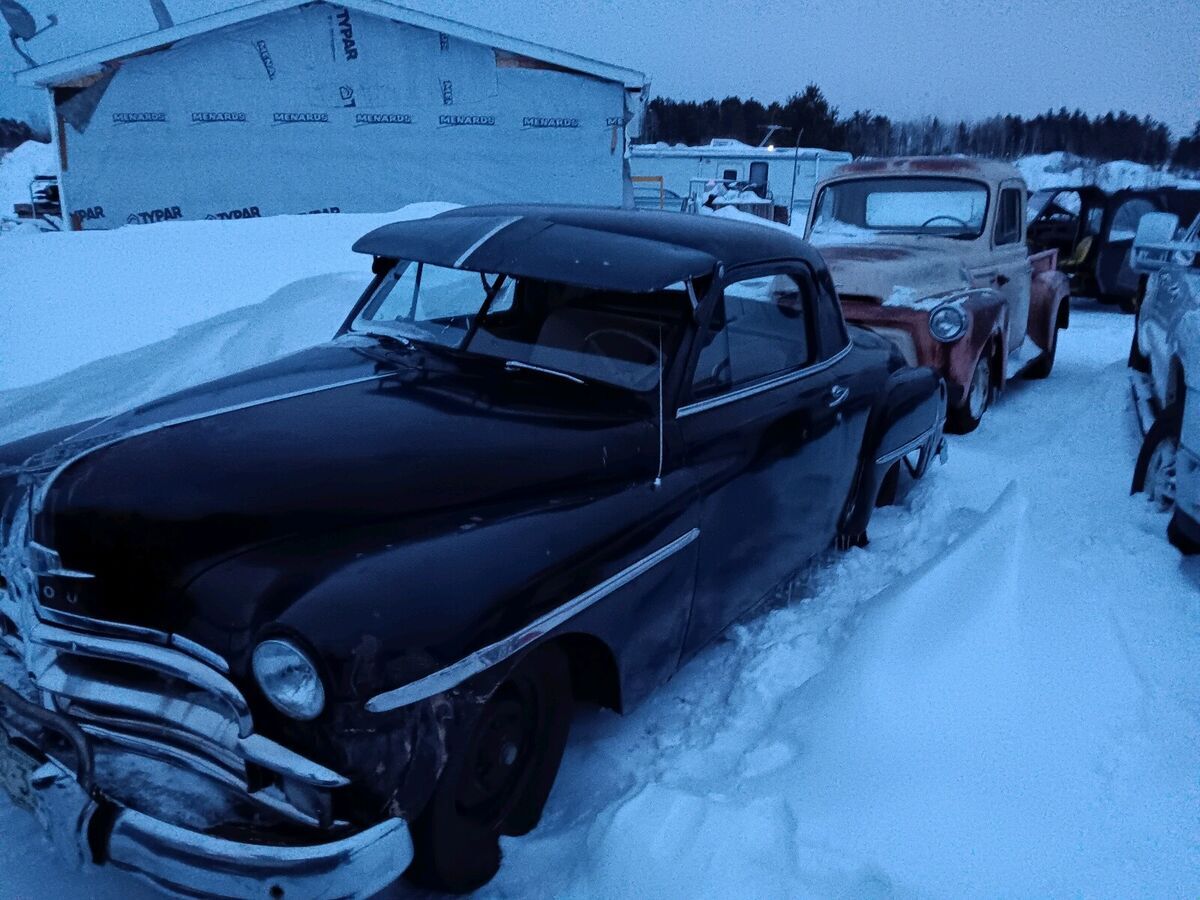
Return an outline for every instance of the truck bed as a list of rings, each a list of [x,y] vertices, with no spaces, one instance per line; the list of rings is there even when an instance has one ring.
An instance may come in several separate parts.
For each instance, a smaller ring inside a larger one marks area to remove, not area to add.
[[[1057,262],[1058,250],[1055,248],[1050,248],[1030,255],[1029,260],[1032,266],[1032,274],[1036,276],[1039,273],[1047,271],[1053,271],[1057,269]]]

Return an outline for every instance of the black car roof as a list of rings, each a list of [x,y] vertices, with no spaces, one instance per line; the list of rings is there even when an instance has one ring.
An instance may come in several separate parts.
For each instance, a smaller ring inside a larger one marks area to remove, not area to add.
[[[437,265],[541,279],[611,290],[649,293],[687,278],[710,274],[720,265],[731,267],[778,259],[801,259],[820,269],[820,258],[806,242],[782,229],[708,216],[658,211],[543,205],[489,205],[457,208],[430,218],[393,223],[371,231],[354,244],[355,251],[384,257],[422,261]]]

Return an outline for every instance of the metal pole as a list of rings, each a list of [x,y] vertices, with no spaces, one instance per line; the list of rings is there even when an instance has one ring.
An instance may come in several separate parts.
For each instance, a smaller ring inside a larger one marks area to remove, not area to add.
[[[788,224],[791,225],[794,211],[795,185],[796,187],[800,143],[803,132],[802,127],[797,135],[794,156],[793,176],[792,179],[788,210]]]

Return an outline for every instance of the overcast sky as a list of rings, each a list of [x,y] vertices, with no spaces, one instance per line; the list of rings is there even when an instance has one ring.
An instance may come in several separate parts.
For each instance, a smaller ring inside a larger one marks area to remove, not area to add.
[[[826,0],[731,3],[712,0],[591,0],[587,3],[537,0],[410,0],[408,6],[645,71],[652,80],[652,93],[691,99],[738,94],[766,100],[781,99],[815,81],[844,114],[861,107],[900,118],[927,114],[975,118],[1006,112],[1031,115],[1051,107],[1078,107],[1091,114],[1122,109],[1164,120],[1179,136],[1200,120],[1200,0]],[[30,51],[42,62],[155,28],[148,0],[21,0],[43,22],[47,13],[57,13],[61,24],[30,43]],[[42,113],[43,98],[0,84],[0,115]],[[228,0],[163,0],[178,22],[238,4]],[[0,58],[8,72],[24,65],[5,43]]]

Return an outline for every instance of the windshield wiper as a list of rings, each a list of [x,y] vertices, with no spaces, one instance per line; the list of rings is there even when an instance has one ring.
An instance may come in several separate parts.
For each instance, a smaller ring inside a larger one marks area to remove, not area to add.
[[[561,378],[582,385],[586,383],[583,379],[569,373],[516,360],[505,360],[504,365],[505,371],[526,371],[537,372]]]

